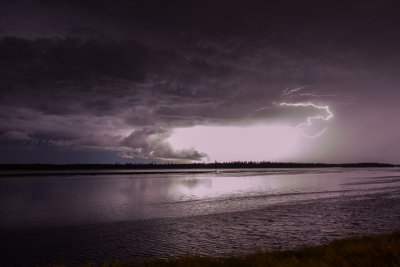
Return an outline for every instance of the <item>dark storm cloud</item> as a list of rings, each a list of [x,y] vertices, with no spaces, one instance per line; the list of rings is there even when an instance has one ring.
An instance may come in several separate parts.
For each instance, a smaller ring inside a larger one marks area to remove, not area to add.
[[[20,38],[8,37],[0,38],[1,81],[3,88],[8,87],[14,91],[18,91],[19,87],[29,87],[33,90],[57,90],[58,84],[62,87],[69,87],[73,88],[75,84],[79,87],[90,87],[115,81],[124,80],[136,82],[145,80],[146,65],[145,67],[146,49],[138,43],[133,41],[120,42],[110,41],[88,41],[82,42],[78,40],[68,39],[37,39],[33,41]]]
[[[135,131],[124,139],[120,144],[124,147],[133,148],[127,151],[122,151],[121,154],[124,157],[131,158],[156,158],[170,160],[170,159],[177,160],[200,160],[208,155],[207,154],[198,152],[193,149],[194,148],[182,150],[175,150],[165,141],[171,134],[169,130],[163,129],[145,129]]]
[[[366,112],[375,100],[381,98],[383,103],[395,102],[398,79],[400,37],[397,33],[399,4],[392,1],[301,1],[150,1],[24,1],[3,1],[0,5],[0,132],[2,140],[17,139],[61,147],[114,151],[127,158],[137,157],[199,160],[206,154],[193,150],[175,151],[166,141],[173,128],[200,125],[227,125],[279,120],[295,125],[311,115],[321,115],[321,110],[310,107],[280,107],[279,102],[305,102],[309,101],[339,109],[344,105],[357,105]],[[294,94],[282,95],[285,89],[291,90],[300,86],[306,87]]]
[[[32,137],[28,134],[30,133],[18,131],[8,131],[10,132],[5,132],[1,134],[0,135],[0,140],[9,140],[26,141],[31,141],[32,139]]]
[[[145,129],[139,139],[136,130],[133,135],[144,143],[141,147],[138,141],[120,143],[120,137],[100,133],[109,130],[119,130],[118,125],[108,123],[116,114],[125,121],[124,127],[150,126],[155,127],[160,122],[154,121],[169,113],[153,118],[153,111],[160,110],[157,106],[168,105],[176,101],[181,102],[186,99],[190,102],[202,98],[189,92],[183,87],[190,83],[191,78],[187,77],[186,84],[174,84],[174,81],[157,81],[167,79],[158,73],[165,70],[162,61],[169,60],[172,64],[176,57],[167,56],[163,59],[155,59],[163,53],[150,52],[143,46],[134,41],[82,41],[71,39],[40,39],[32,40],[10,37],[0,39],[1,74],[2,98],[2,107],[4,119],[2,124],[3,130],[17,129],[26,135],[25,131],[52,132],[56,134],[63,133],[64,137],[40,138],[53,145],[64,146],[101,147],[119,150],[118,146],[132,145],[133,151],[144,151],[135,156],[175,159],[199,159],[205,155],[193,150],[175,151],[161,141],[147,142],[143,134],[152,134]],[[148,82],[146,76],[152,61],[161,62],[156,66],[151,66],[155,78]],[[104,129],[97,135],[91,134],[97,121]],[[7,131],[3,137],[13,137]],[[84,129],[80,129],[79,124],[84,125]],[[183,116],[181,121],[188,121]],[[163,121],[169,123],[167,117]],[[206,94],[205,98],[211,99]]]

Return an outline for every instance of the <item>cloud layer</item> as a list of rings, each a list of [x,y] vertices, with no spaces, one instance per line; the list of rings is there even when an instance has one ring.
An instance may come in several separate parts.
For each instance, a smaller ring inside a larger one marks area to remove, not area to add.
[[[383,118],[376,123],[377,127],[387,126],[393,134],[400,131],[391,115],[399,113],[395,99],[399,96],[399,55],[400,39],[397,32],[399,4],[391,1],[354,1],[347,3],[308,1],[300,3],[296,1],[253,1],[245,4],[239,1],[222,2],[206,1],[186,3],[177,1],[147,1],[143,3],[128,1],[27,1],[3,1],[0,6],[0,146],[19,152],[13,157],[1,156],[1,162],[22,159],[24,150],[53,153],[70,160],[70,151],[93,151],[111,160],[206,160],[207,151],[197,151],[192,148],[177,150],[166,142],[174,129],[202,125],[251,125],[257,123],[282,123],[294,127],[311,116],[325,116],[324,110],[311,107],[281,107],[280,102],[328,105],[336,115],[331,134],[322,147],[340,147],[337,143],[362,147],[384,146],[393,141],[380,138],[374,129],[367,127],[373,138],[365,144],[355,137],[369,122],[368,117],[380,110]],[[336,161],[344,156],[339,150],[323,156],[316,148],[322,145],[303,141],[316,149],[306,149],[303,160]],[[381,160],[394,161],[399,153],[391,152]],[[365,151],[345,160],[357,160]]]

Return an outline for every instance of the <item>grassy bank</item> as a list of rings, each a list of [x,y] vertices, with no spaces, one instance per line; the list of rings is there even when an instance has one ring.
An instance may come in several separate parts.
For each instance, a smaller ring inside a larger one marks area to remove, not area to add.
[[[389,234],[384,234],[372,236],[358,237],[353,237],[334,241],[327,244],[318,246],[301,248],[296,250],[282,251],[258,251],[248,255],[242,256],[234,256],[222,258],[188,255],[161,260],[153,260],[143,264],[124,262],[116,262],[112,264],[105,264],[101,266],[207,266],[400,266],[400,230]]]

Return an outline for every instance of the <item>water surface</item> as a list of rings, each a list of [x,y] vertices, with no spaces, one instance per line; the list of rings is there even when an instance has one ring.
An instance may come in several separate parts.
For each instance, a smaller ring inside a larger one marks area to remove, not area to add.
[[[255,248],[289,248],[307,244],[315,244],[356,233],[362,234],[384,232],[400,228],[400,168],[319,168],[313,169],[260,169],[179,171],[172,173],[156,171],[146,173],[79,175],[71,175],[3,177],[0,181],[0,244],[3,251],[1,262],[23,265],[29,263],[77,263],[118,259],[143,259],[188,253],[220,256],[251,251]]]

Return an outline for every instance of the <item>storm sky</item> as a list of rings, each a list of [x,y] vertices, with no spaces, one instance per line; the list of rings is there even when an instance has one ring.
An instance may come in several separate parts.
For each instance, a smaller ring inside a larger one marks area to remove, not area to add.
[[[106,1],[78,0],[0,0],[0,163],[96,163],[170,161],[228,161],[237,160],[315,162],[400,162],[400,17],[399,1],[358,0],[342,1],[226,1],[143,1],[121,0]]]

